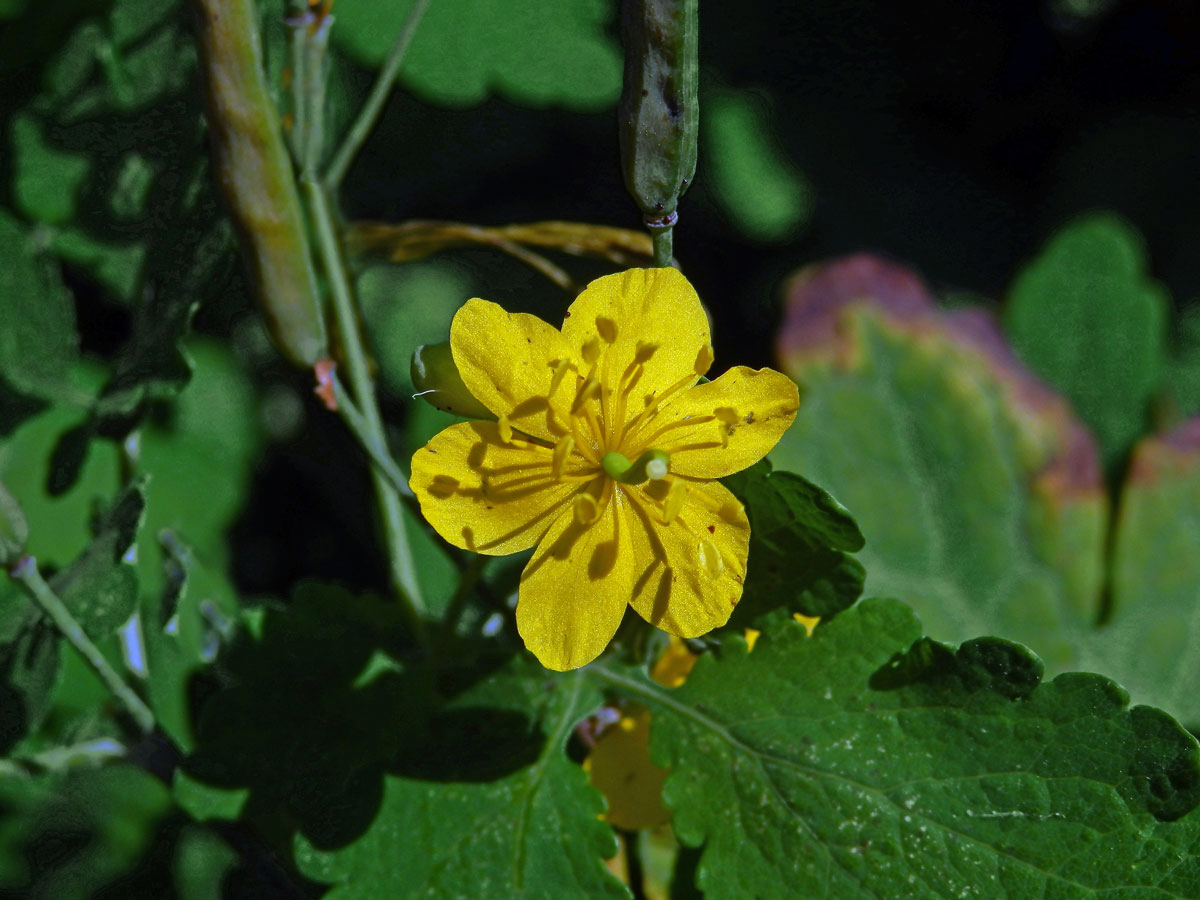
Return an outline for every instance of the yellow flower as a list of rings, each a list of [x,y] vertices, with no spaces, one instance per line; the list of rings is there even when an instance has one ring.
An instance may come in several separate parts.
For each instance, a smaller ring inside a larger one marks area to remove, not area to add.
[[[750,466],[771,449],[794,419],[799,399],[795,384],[777,371],[734,367],[712,382],[698,383],[713,361],[707,317],[691,285],[676,269],[632,270],[593,281],[570,306],[561,331],[529,314],[511,314],[489,301],[471,299],[454,315],[450,347],[465,386],[499,421],[462,423],[443,430],[413,456],[411,486],[428,521],[450,543],[479,553],[501,555],[538,547],[521,578],[516,617],[524,643],[548,669],[567,670],[587,664],[605,649],[629,604],[649,622],[672,634],[693,638],[725,623],[741,595],[750,529],[743,507],[717,479]]]

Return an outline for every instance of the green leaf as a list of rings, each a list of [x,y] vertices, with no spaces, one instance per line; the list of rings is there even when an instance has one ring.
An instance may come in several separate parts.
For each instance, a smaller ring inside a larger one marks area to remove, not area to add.
[[[138,579],[130,553],[136,542],[145,512],[145,481],[137,481],[126,488],[98,522],[92,542],[80,557],[69,567],[53,577],[48,583],[93,641],[105,638],[131,616],[137,604]]]
[[[461,267],[440,260],[399,265],[375,265],[365,269],[358,277],[357,288],[364,317],[373,340],[373,350],[379,362],[382,381],[393,392],[406,398],[414,389],[410,373],[412,357],[418,345],[441,343],[448,339],[450,323],[456,310],[473,294],[473,282]]]
[[[1099,629],[1081,636],[1085,665],[1117,678],[1136,699],[1169,709],[1191,728],[1200,728],[1200,701],[1195,692],[1200,680],[1200,605],[1197,600],[1200,583],[1200,420],[1194,419],[1166,435],[1145,440],[1136,447],[1121,496],[1113,540],[1110,619]]]
[[[1172,358],[1168,365],[1168,373],[1165,379],[1173,411],[1172,424],[1200,413],[1200,307],[1192,306],[1181,311],[1177,327],[1177,334]]]
[[[44,125],[27,112],[16,116],[12,120],[10,137],[15,171],[13,190],[17,208],[26,216],[34,220],[50,224],[61,224],[74,218],[80,192],[91,167],[87,156],[59,150],[46,140],[43,133]]]
[[[458,107],[480,103],[491,93],[531,106],[563,105],[578,110],[597,110],[616,103],[621,83],[621,54],[609,32],[614,8],[604,0],[445,0],[430,3],[413,39],[400,72],[400,81],[430,103]],[[413,1],[368,0],[339,7],[332,39],[360,63],[378,67],[388,55]]]
[[[49,399],[69,388],[64,375],[74,364],[79,354],[72,297],[64,285],[56,264],[38,246],[33,236],[10,214],[0,208],[0,378],[23,393],[43,399]]]
[[[89,272],[119,301],[130,302],[139,295],[144,282],[169,284],[191,264],[194,234],[219,217],[204,168],[193,42],[182,3],[148,0],[119,0],[84,18],[61,39],[59,51],[44,64],[43,77],[29,104],[14,116],[12,128],[3,136],[12,151],[14,198],[21,212],[47,227],[44,240],[54,253]],[[189,229],[163,229],[163,221],[188,221]],[[143,268],[145,260],[154,261],[151,272]],[[220,290],[218,280],[208,290]]]
[[[60,664],[58,636],[51,626],[43,621],[36,608],[7,577],[0,585],[0,755],[7,755],[19,741],[40,728],[50,708]]]
[[[334,585],[303,583],[284,609],[267,609],[258,629],[248,629],[221,662],[228,681],[200,709],[195,750],[185,764],[188,805],[211,816],[245,790],[244,814],[261,827],[294,829],[297,862],[305,876],[333,885],[332,897],[419,896],[624,896],[622,889],[605,871],[601,858],[616,851],[612,831],[596,817],[603,807],[581,769],[566,758],[562,748],[574,724],[602,701],[577,675],[556,676],[523,656],[508,661],[485,656],[477,667],[442,671],[397,661],[412,656],[404,620],[394,602],[352,595]],[[206,796],[209,787],[225,793]]]
[[[864,538],[848,512],[829,494],[800,476],[790,472],[773,471],[767,461],[729,478],[724,482],[746,506],[751,528],[748,570],[743,596],[730,619],[731,628],[761,627],[762,616],[779,607],[808,616],[829,617],[848,607],[861,595],[865,574],[861,563],[847,554],[862,549]]]
[[[192,742],[188,711],[188,682],[194,670],[212,661],[220,644],[229,638],[236,615],[236,598],[229,574],[231,552],[226,537],[246,499],[261,437],[253,387],[246,372],[229,351],[213,341],[194,339],[187,343],[187,354],[195,368],[190,382],[174,402],[168,420],[141,429],[138,469],[150,476],[146,524],[138,546],[139,578],[142,585],[142,627],[146,645],[150,702],[164,729],[185,748]]]
[[[0,891],[11,890],[24,897],[52,897],[56,900],[80,900],[100,896],[99,890],[131,870],[154,839],[156,829],[170,810],[170,793],[154,776],[133,766],[121,764],[98,769],[85,769],[28,780],[11,778],[0,780],[0,845]]]
[[[1142,238],[1124,221],[1109,213],[1079,219],[1057,232],[1040,255],[1021,272],[1013,283],[1005,312],[1005,329],[1017,352],[1035,372],[1060,389],[1097,436],[1106,468],[1115,464],[1146,429],[1149,402],[1163,379],[1166,362],[1166,319],[1169,299],[1164,289],[1149,277]]]
[[[119,490],[118,451],[109,442],[91,442],[72,487],[68,491],[52,492],[48,487],[57,480],[53,451],[63,435],[85,425],[86,413],[64,406],[51,406],[25,422],[0,444],[0,478],[18,500],[28,523],[29,535],[28,550],[45,570],[66,566],[83,552],[92,537],[88,526],[95,503],[107,503]],[[99,387],[99,373],[89,367],[72,372],[72,379],[82,390],[93,392]]]
[[[867,542],[859,557],[867,572],[866,594],[897,597],[913,605],[935,639],[961,642],[977,634],[993,634],[1028,644],[1057,672],[1080,664],[1074,637],[1099,617],[1107,507],[1094,447],[1063,401],[1035,382],[1013,357],[983,313],[970,309],[939,312],[921,281],[901,267],[859,255],[803,272],[790,283],[787,317],[778,341],[784,369],[801,385],[802,403],[796,422],[771,455],[777,468],[792,470],[821,485],[852,510]]]
[[[782,241],[793,237],[811,218],[815,201],[814,188],[786,156],[772,131],[773,114],[767,97],[759,94],[714,88],[706,91],[703,102],[702,132],[712,191],[719,205],[741,232],[757,241]]]
[[[379,813],[364,836],[344,849],[321,852],[306,841],[298,841],[297,856],[303,874],[334,885],[329,900],[388,896],[546,898],[571,897],[628,897],[627,890],[606,871],[601,860],[617,850],[613,831],[597,818],[603,805],[580,767],[565,756],[564,745],[574,725],[599,705],[602,699],[579,672],[556,676],[520,658],[462,693],[443,708],[431,731],[442,738],[420,754],[423,760],[408,777],[388,775]],[[398,835],[403,835],[403,850],[396,852]]]
[[[765,633],[751,654],[737,638],[699,660],[683,686],[669,691],[642,677],[604,668],[595,673],[599,682],[648,704],[652,708],[651,757],[673,769],[663,789],[677,837],[687,846],[705,845],[696,880],[707,898],[877,897],[1192,897],[1200,868],[1200,814],[1190,813],[1200,801],[1200,749],[1193,738],[1162,712],[1145,707],[1127,708],[1128,694],[1105,677],[1072,673],[1041,684],[1041,663],[1021,646],[989,637],[969,642],[956,650],[921,638],[921,624],[897,601],[868,599],[808,636],[790,621]]]

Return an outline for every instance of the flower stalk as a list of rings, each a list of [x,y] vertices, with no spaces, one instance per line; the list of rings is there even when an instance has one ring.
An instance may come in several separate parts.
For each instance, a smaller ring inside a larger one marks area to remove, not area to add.
[[[9,569],[10,577],[21,585],[30,598],[39,606],[97,675],[115,698],[124,708],[142,733],[151,733],[156,725],[155,716],[151,710],[116,671],[84,631],[82,627],[42,576],[32,555],[24,554]]]

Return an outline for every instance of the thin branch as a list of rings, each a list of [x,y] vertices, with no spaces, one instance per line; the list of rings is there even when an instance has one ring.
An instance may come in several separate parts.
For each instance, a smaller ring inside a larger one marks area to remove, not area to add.
[[[28,594],[51,619],[62,634],[80,654],[125,709],[143,733],[150,733],[157,726],[153,712],[112,667],[60,599],[41,576],[34,558],[26,553],[9,570],[10,576],[22,586]]]
[[[376,123],[388,98],[417,28],[429,5],[429,0],[415,0],[403,24],[391,51],[364,104],[346,136],[337,151],[323,179],[326,189],[332,192],[338,187],[354,158]]]
[[[367,447],[383,448],[384,431],[365,351],[360,334],[355,305],[336,234],[328,195],[319,183],[301,178],[301,185],[313,222],[316,243],[326,275],[343,344],[351,390],[361,414],[362,427],[371,440]],[[371,469],[385,529],[393,582],[405,614],[417,639],[424,644],[423,605],[412,552],[406,536],[400,495],[386,476],[376,468]]]

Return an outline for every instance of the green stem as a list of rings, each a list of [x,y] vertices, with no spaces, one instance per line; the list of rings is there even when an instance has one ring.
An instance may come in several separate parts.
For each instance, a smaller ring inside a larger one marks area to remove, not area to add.
[[[317,24],[315,28],[307,37],[301,52],[304,58],[303,71],[306,83],[303,89],[307,111],[306,132],[300,136],[302,149],[302,171],[305,177],[311,180],[317,179],[324,150],[325,74],[324,61],[332,18],[324,17]]]
[[[156,724],[153,712],[119,675],[88,636],[63,603],[41,576],[34,557],[24,554],[8,572],[51,619],[59,630],[91,667],[116,699],[121,703],[142,732],[149,733],[154,730]]]
[[[415,499],[404,475],[397,464],[384,447],[377,443],[364,417],[346,391],[340,380],[334,376],[332,383],[338,412],[346,425],[356,437],[361,447],[390,485],[405,500]]]
[[[654,261],[656,267],[669,267],[673,265],[673,226],[662,228],[651,229]]]
[[[646,900],[645,886],[645,878],[638,832],[621,829],[617,829],[625,851],[627,871],[627,880],[633,900]]]
[[[307,42],[307,24],[299,14],[294,11],[295,19],[289,20],[291,29],[290,40],[292,125],[289,143],[293,157],[298,165],[302,164],[307,132],[307,80],[305,68],[305,46]]]
[[[313,222],[317,246],[327,278],[342,339],[350,386],[361,414],[361,427],[370,440],[364,446],[379,448],[386,446],[384,431],[364,348],[360,336],[355,306],[336,235],[328,196],[319,183],[303,178],[301,184]],[[372,467],[371,475],[380,507],[388,546],[392,580],[407,619],[419,640],[424,644],[424,630],[421,616],[423,605],[413,557],[406,535],[400,495],[379,468]]]
[[[429,4],[429,0],[416,0],[410,9],[386,61],[367,99],[334,157],[324,177],[325,187],[332,192],[339,186],[352,161],[373,128],[391,92],[392,88],[417,27]]]

